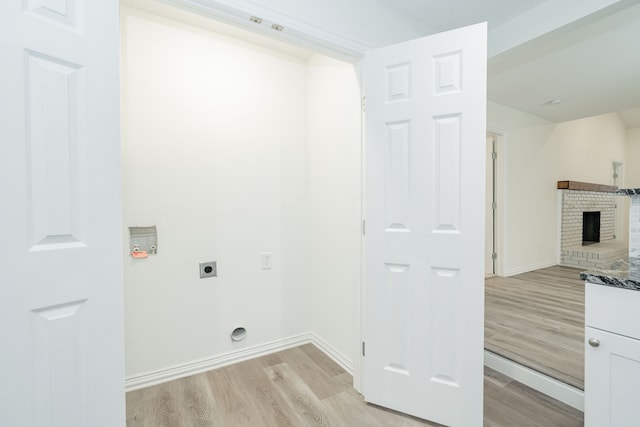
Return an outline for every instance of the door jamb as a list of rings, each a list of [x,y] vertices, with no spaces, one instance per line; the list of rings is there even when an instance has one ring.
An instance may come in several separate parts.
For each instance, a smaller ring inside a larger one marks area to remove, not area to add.
[[[505,154],[504,146],[505,144],[505,133],[501,130],[487,124],[487,136],[494,137],[496,141],[495,148],[497,155],[494,172],[495,180],[495,200],[497,207],[494,213],[495,217],[494,233],[495,237],[495,252],[498,254],[495,261],[494,274],[500,276],[504,276],[504,259],[505,255],[504,244],[504,217],[505,210],[504,193],[506,182],[501,178],[504,176]]]
[[[365,139],[366,109],[362,69],[362,62],[359,61],[353,65],[360,86],[361,108],[360,157],[361,164],[360,171],[361,172],[360,179],[361,188],[360,197],[360,221],[362,225],[360,233],[360,249],[358,282],[354,287],[354,344],[352,382],[354,389],[362,394],[362,369],[364,362],[364,343],[362,315],[363,311],[362,305],[364,288],[365,261],[366,212],[365,211],[366,169],[365,154],[366,156]]]

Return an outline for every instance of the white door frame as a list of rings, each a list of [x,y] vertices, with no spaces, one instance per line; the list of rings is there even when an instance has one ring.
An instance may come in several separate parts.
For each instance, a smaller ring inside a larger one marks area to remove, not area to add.
[[[507,184],[504,180],[505,162],[505,150],[504,146],[506,137],[504,131],[500,129],[492,127],[488,124],[487,129],[487,134],[496,138],[496,146],[497,158],[495,164],[495,200],[497,207],[494,213],[495,217],[495,226],[494,230],[495,240],[495,251],[497,255],[495,262],[495,275],[500,276],[504,276],[504,259],[505,255],[504,246],[504,191]]]

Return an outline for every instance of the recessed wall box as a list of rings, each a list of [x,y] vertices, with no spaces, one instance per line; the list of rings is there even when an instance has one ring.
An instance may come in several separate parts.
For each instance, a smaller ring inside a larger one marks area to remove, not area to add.
[[[133,227],[129,227],[130,253],[134,258],[141,258],[143,257],[134,255],[143,252],[149,255],[153,255],[157,254],[157,230],[155,225],[153,226],[146,226],[142,227],[138,226]]]

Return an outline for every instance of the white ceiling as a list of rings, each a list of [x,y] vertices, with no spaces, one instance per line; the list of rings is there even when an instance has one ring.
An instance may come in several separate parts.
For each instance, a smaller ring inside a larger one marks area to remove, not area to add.
[[[561,34],[552,34],[517,48],[518,55],[506,53],[489,60],[489,98],[494,101],[556,122],[625,110],[640,106],[640,51],[637,46],[640,41],[640,4]],[[562,103],[551,105],[546,103],[553,99],[562,99]]]
[[[512,19],[545,2],[545,0],[450,0],[443,1],[423,0],[384,0],[394,9],[408,17],[424,24],[433,32],[440,32],[480,22],[487,21],[492,29],[498,27]]]
[[[407,15],[408,19],[418,20],[433,30],[441,31],[486,20],[489,24],[489,49],[488,96],[490,100],[555,122],[566,121],[605,113],[625,111],[620,115],[628,127],[640,127],[640,98],[640,0],[590,2],[599,3],[582,16],[570,16],[567,7],[579,8],[587,3],[580,0],[475,0],[450,0],[446,1],[422,0],[381,0]],[[550,31],[530,32],[529,37],[521,38],[526,26],[544,28]],[[502,48],[511,34],[519,44],[509,49]],[[563,99],[560,104],[544,105],[552,99]],[[562,26],[559,17],[563,12],[567,18]],[[499,45],[500,52],[492,55]],[[557,25],[549,25],[555,20]],[[522,27],[520,34],[517,25]]]
[[[319,3],[314,0],[215,0],[224,3],[250,4],[250,10],[267,14],[271,8],[286,16],[351,39],[371,47],[486,21],[489,26],[488,98],[492,101],[556,122],[566,121],[611,112],[619,112],[627,127],[640,127],[640,0],[329,0]],[[127,4],[143,9],[145,4],[155,4],[154,11],[175,19],[175,11],[162,12],[162,4],[173,0],[122,0]],[[210,22],[202,16],[189,23],[208,28],[215,24],[218,31],[234,36],[232,27],[222,31],[223,24]],[[304,50],[292,48],[291,54],[303,58],[306,54]],[[544,105],[551,99],[563,99],[560,104]]]

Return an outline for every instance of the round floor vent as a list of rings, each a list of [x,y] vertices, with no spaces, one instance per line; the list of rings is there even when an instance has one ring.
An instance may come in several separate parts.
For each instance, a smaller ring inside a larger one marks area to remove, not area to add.
[[[243,340],[246,336],[247,333],[245,328],[243,327],[237,327],[232,331],[231,336],[232,341],[239,341]]]

